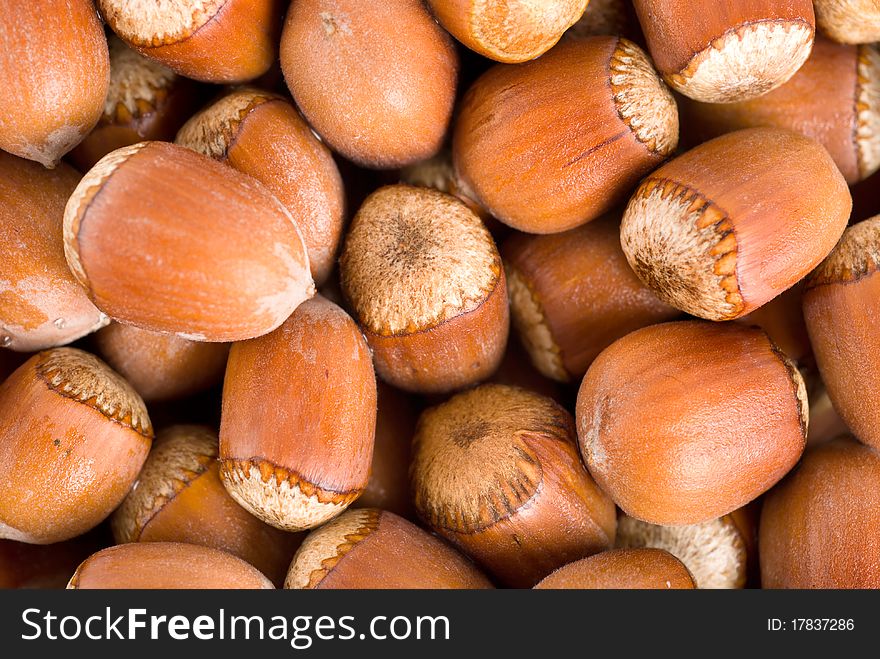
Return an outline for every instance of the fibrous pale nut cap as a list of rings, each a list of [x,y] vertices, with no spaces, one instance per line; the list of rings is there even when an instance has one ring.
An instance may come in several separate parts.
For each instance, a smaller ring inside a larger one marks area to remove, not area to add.
[[[821,286],[842,282],[852,282],[874,273],[880,270],[880,214],[847,228],[834,250],[807,278],[806,286],[807,290]]]
[[[346,554],[378,527],[380,511],[373,509],[355,509],[346,511],[334,519],[308,535],[294,557],[284,584],[285,589],[296,589],[315,588]]]
[[[216,159],[224,159],[237,136],[242,123],[251,111],[264,103],[282,98],[279,96],[252,88],[241,88],[232,92],[193,116],[180,130],[175,141],[179,145]]]
[[[856,142],[860,175],[864,180],[880,168],[880,51],[876,44],[859,46],[858,51],[857,88],[856,108],[857,114]]]
[[[169,89],[178,77],[174,72],[160,64],[133,51],[118,38],[114,36],[109,39],[110,59],[110,84],[104,107],[104,120],[112,123],[118,120],[121,107],[132,117],[138,117],[156,109],[161,91]]]
[[[880,40],[880,4],[875,0],[814,0],[814,5],[817,23],[822,30],[834,40],[841,43],[862,44],[872,43]]]
[[[618,519],[616,546],[620,548],[654,548],[666,550],[683,562],[693,576],[698,588],[709,589],[720,589],[743,588],[746,582],[747,552],[744,541],[734,522],[727,516],[698,524],[675,526],[664,526],[651,524],[624,515]]]
[[[561,382],[569,381],[570,377],[564,366],[560,348],[554,339],[537,294],[530,287],[526,279],[517,268],[508,263],[505,267],[510,304],[510,312],[515,327],[534,365],[542,375]]]
[[[736,271],[737,253],[737,239],[726,212],[688,186],[667,179],[649,178],[636,191],[624,214],[621,226],[621,245],[630,265],[640,280],[664,302],[693,315],[715,321],[734,319],[744,313],[744,301],[740,292]]]
[[[679,121],[677,105],[670,91],[659,76],[647,54],[633,42],[620,38],[610,61],[610,81],[614,102],[620,118],[632,131],[634,135],[650,152],[665,156],[669,155],[677,148],[679,137]]]
[[[769,19],[744,24],[730,30],[716,39],[707,48],[695,54],[682,72],[666,75],[667,82],[678,91],[696,100],[708,103],[729,103],[743,101],[764,95],[788,81],[801,67],[810,55],[815,34],[814,28],[806,21],[786,21]]]
[[[260,466],[253,461],[243,461],[220,459],[220,473],[222,482],[233,499],[252,514],[273,527],[287,531],[301,531],[316,527],[340,514],[356,499],[360,492],[340,495],[333,500],[322,500],[318,493],[304,492],[300,483],[294,478],[279,479],[273,475],[265,478]]]
[[[160,432],[140,473],[137,480],[128,495],[113,515],[111,522],[114,538],[120,543],[137,541],[149,521],[170,501],[211,466],[217,457],[217,436],[211,429],[201,426],[172,426]]]
[[[131,385],[97,357],[81,350],[73,348],[57,348],[39,353],[35,367],[37,375],[45,382],[48,387],[61,395],[93,408],[109,419],[126,427],[151,440],[153,435],[153,430],[144,402]]]
[[[373,333],[384,335],[409,334],[425,330],[479,307],[495,289],[501,279],[502,269],[500,257],[490,234],[478,217],[460,200],[438,191],[402,185],[381,188],[369,197],[358,212],[350,229],[340,262],[342,287],[357,313],[360,324]]]
[[[457,395],[448,401],[423,413],[413,441],[413,458],[410,471],[415,504],[419,514],[435,528],[466,534],[480,531],[512,516],[539,491],[544,477],[544,466],[528,441],[573,443],[574,433],[573,423],[565,411],[550,399],[525,390],[504,385],[487,384]]]
[[[105,20],[124,40],[135,45],[146,48],[166,45],[184,40],[206,24],[218,13],[229,0],[98,0],[98,5]]]

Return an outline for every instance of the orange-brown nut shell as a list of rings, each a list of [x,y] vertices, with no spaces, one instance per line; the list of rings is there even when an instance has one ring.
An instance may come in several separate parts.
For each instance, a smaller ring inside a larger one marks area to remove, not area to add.
[[[0,385],[0,537],[38,544],[54,543],[75,537],[96,526],[119,505],[135,481],[150,448],[153,432],[143,401],[125,381],[94,356],[74,348],[57,348],[34,355]]]
[[[500,62],[517,63],[537,58],[553,47],[565,31],[582,16],[589,0],[559,0],[549,3],[537,0],[428,0],[429,7],[439,22],[464,45],[481,55]]]
[[[332,589],[483,589],[492,587],[489,581],[470,561],[444,542],[395,514],[371,508],[350,510],[310,534],[299,549],[291,565],[285,584],[285,588]]]
[[[63,164],[52,170],[0,151],[0,279],[0,347],[18,351],[34,351],[69,343],[105,325],[109,321],[91,302],[70,272],[64,257],[62,230],[65,204],[81,178],[70,166]]]
[[[805,385],[798,371],[760,329],[685,321],[652,326],[632,333],[611,345],[596,359],[583,380],[577,400],[578,433],[584,462],[600,486],[628,515],[657,525],[695,524],[722,516],[752,501],[779,481],[797,462],[805,446],[808,414]]]
[[[617,549],[600,553],[565,565],[540,581],[534,588],[542,589],[694,589],[695,585],[693,578],[683,563],[668,552],[658,549]]]
[[[303,240],[290,214],[264,186],[250,177],[189,149],[161,142],[144,142],[109,153],[82,179],[65,209],[65,253],[71,270],[97,307],[115,319],[153,331],[172,333],[191,340],[222,342],[241,340],[265,334],[280,325],[314,290]]]
[[[319,286],[329,277],[343,232],[345,200],[341,176],[329,150],[314,134],[291,103],[281,97],[254,89],[245,88],[231,92],[189,120],[177,136],[177,143],[222,161],[260,181],[283,203],[299,227],[307,249],[313,278]]]
[[[651,53],[665,79],[678,91],[692,98],[706,102],[727,103],[758,97],[786,82],[802,65],[809,55],[815,37],[815,19],[812,2],[808,0],[743,0],[701,4],[698,12],[690,0],[634,0],[634,6]]]
[[[114,35],[110,40],[110,90],[104,103],[102,116],[95,127],[68,156],[70,162],[82,172],[88,171],[105,155],[119,148],[147,140],[172,141],[178,130],[203,102],[204,89],[192,80],[179,76],[160,64],[133,51]]]
[[[277,44],[285,0],[178,0],[164,5],[158,11],[154,0],[97,0],[97,5],[104,19],[123,41],[142,54],[191,79],[215,83],[234,83],[252,80],[267,72],[277,55]]]
[[[515,387],[487,384],[455,396],[447,402],[422,413],[414,440],[411,479],[417,513],[428,525],[480,563],[505,586],[530,587],[553,570],[571,561],[612,547],[616,523],[614,506],[584,470],[575,445],[573,419],[564,409],[551,400]]]
[[[497,65],[480,77],[463,98],[453,137],[453,161],[464,191],[500,221],[528,233],[553,233],[570,229],[596,218],[620,203],[636,183],[665,159],[675,149],[678,139],[678,117],[674,99],[658,77],[646,55],[633,43],[617,37],[597,37],[565,41],[534,62],[512,67]]]
[[[1,0],[0,13],[4,18],[0,26],[0,86],[4,91],[0,114],[0,148],[21,157],[36,161],[47,167],[54,167],[64,154],[77,145],[99,120],[108,89],[110,68],[108,48],[102,27],[91,0]]]
[[[381,2],[365,2],[361,0],[297,0],[289,8],[281,41],[281,62],[287,84],[295,101],[313,128],[335,151],[363,166],[381,168],[400,167],[430,157],[440,149],[451,117],[456,87],[458,60],[451,38],[434,20],[420,0],[385,0]]]
[[[95,334],[94,342],[100,356],[115,370],[122,375],[147,402],[180,399],[202,391],[222,381],[229,349],[228,344],[191,341],[171,334],[162,334],[119,323],[112,323]]]
[[[93,554],[79,566],[68,584],[68,589],[138,589],[179,590],[202,589],[273,589],[271,582],[255,568],[242,560],[228,553],[202,546],[180,543],[132,543],[114,546]]]
[[[411,454],[411,443],[418,417],[419,403],[411,396],[379,381],[377,389],[377,417],[374,448],[369,481],[363,493],[353,505],[359,508],[376,508],[394,513],[407,519],[413,519],[415,515],[410,493],[408,472]]]
[[[682,141],[693,145],[732,131],[755,127],[777,127],[801,133],[821,143],[828,151],[850,185],[870,176],[880,165],[880,55],[875,46],[849,46],[838,44],[824,38],[818,38],[809,59],[790,80],[778,88],[758,98],[736,103],[701,103],[684,98],[678,102],[682,118]]]
[[[639,186],[625,211],[621,228],[621,242],[628,261],[640,279],[664,301],[697,317],[718,321],[738,318],[765,304],[802,279],[828,255],[845,228],[853,205],[846,183],[827,151],[820,144],[799,134],[775,128],[753,128],[730,133],[696,147],[651,173]]]
[[[422,393],[443,393],[474,384],[489,377],[501,362],[509,331],[509,315],[506,283],[498,250],[482,222],[462,201],[438,191],[401,185],[382,187],[365,201],[350,228],[340,261],[341,286],[373,351],[378,375],[385,381],[404,390]]]
[[[220,442],[221,479],[233,498],[258,517],[277,528],[293,531],[312,528],[339,514],[359,496],[367,485],[372,457],[376,418],[376,382],[370,351],[356,324],[341,308],[319,296],[301,306],[278,330],[261,338],[235,344],[231,349],[224,384]]]
[[[877,514],[880,498],[880,455],[876,450],[844,437],[808,450],[798,468],[765,497],[760,523],[759,538],[762,587],[767,588],[880,589],[880,518]]]
[[[282,582],[293,555],[303,537],[280,531],[264,523],[249,513],[232,499],[220,480],[217,458],[218,440],[216,432],[204,426],[177,425],[160,431],[135,487],[114,514],[112,520],[114,535],[117,542],[180,542],[205,546],[225,551],[251,564],[277,584]]]
[[[880,449],[880,400],[874,394],[880,386],[880,334],[876,329],[880,310],[880,215],[849,227],[839,244],[823,264],[814,271],[806,281],[803,299],[805,319],[818,366],[830,398],[841,417],[856,437],[865,443]]]
[[[640,327],[673,319],[681,314],[678,310],[660,301],[632,272],[620,247],[619,219],[610,216],[566,232],[540,236],[517,234],[508,239],[500,248],[507,273],[513,323],[536,368],[546,376],[561,381],[581,378],[595,357],[615,340]]]

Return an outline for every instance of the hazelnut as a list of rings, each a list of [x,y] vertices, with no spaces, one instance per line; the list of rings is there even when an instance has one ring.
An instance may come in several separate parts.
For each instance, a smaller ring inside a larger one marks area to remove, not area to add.
[[[616,545],[623,548],[652,548],[664,550],[681,560],[693,576],[695,587],[705,589],[737,589],[747,587],[750,563],[756,558],[756,519],[751,509],[740,509],[730,514],[701,523],[676,526],[665,526],[650,524],[625,515],[619,518]]]
[[[783,84],[795,74],[809,56],[815,35],[813,4],[810,0],[763,0],[729,3],[715,2],[700,7],[698,11],[689,3],[664,0],[634,0],[634,6],[653,58],[668,84],[686,96],[708,103],[725,103],[746,100],[760,96]]]
[[[446,544],[395,514],[377,509],[351,509],[308,535],[295,556],[286,579],[285,589],[482,589],[492,587],[489,581],[468,560]]]
[[[147,456],[152,438],[152,427],[142,400],[128,384],[96,357],[77,349],[57,348],[34,355],[0,385],[0,537],[35,544],[48,544],[73,538],[96,526],[117,507],[133,484]]]
[[[567,29],[577,22],[583,14],[589,0],[558,0],[548,3],[542,0],[428,0],[428,5],[442,26],[468,48],[486,57],[500,62],[515,63],[535,59],[551,49]]]
[[[225,552],[202,546],[181,543],[158,542],[125,544],[107,548],[92,555],[79,566],[68,584],[68,589],[156,589],[167,590],[200,589],[273,589],[271,582],[255,568],[242,560]]]
[[[681,312],[662,302],[634,275],[621,249],[618,217],[610,216],[563,233],[537,236],[517,233],[502,245],[501,252],[505,263],[513,323],[535,366],[543,375],[563,382],[581,378],[598,354],[616,340],[638,328],[676,318]]]
[[[0,112],[0,148],[15,155],[38,162],[47,167],[54,167],[64,154],[77,145],[99,120],[109,84],[109,59],[107,41],[91,0],[0,0],[0,12],[4,17],[0,27],[0,86],[4,91]]]
[[[229,344],[191,341],[171,334],[163,334],[113,322],[95,334],[94,341],[99,355],[116,371],[126,379],[146,402],[180,399],[207,389],[222,381],[229,349]]]
[[[189,120],[177,136],[177,143],[226,163],[263,183],[283,204],[297,223],[307,248],[312,276],[317,284],[323,284],[333,267],[343,228],[345,199],[340,173],[329,150],[315,136],[290,102],[278,96],[253,89],[241,89],[230,93]]]
[[[0,151],[0,279],[0,347],[18,351],[34,351],[69,343],[107,324],[108,320],[91,302],[71,274],[64,257],[62,230],[65,203],[81,179],[74,169],[63,163],[51,170]]]
[[[179,0],[157,4],[155,0],[97,0],[97,5],[106,22],[121,39],[132,48],[184,76],[205,82],[222,83],[244,82],[259,77],[269,69],[277,54],[277,41],[283,9],[283,0]]]
[[[501,260],[491,236],[475,214],[454,197],[429,189],[398,185],[382,188],[369,197],[358,212],[349,231],[340,261],[342,288],[373,351],[377,373],[390,384],[409,391],[439,393],[467,386],[491,376],[502,358],[509,328],[507,293]]]
[[[636,30],[632,24],[635,20],[630,18],[629,3],[625,0],[590,0],[582,17],[565,33],[564,38],[582,38],[594,36],[629,36]]]
[[[728,104],[702,103],[685,99],[680,103],[684,139],[704,141],[735,130],[754,127],[775,127],[794,131],[816,140],[827,149],[848,183],[853,184],[869,176],[880,167],[880,52],[875,45],[851,46],[837,44],[823,38],[818,38],[809,59],[788,82],[767,94],[751,100]]]
[[[114,150],[146,140],[172,140],[181,126],[198,107],[202,99],[199,86],[195,82],[179,76],[169,69],[129,48],[117,37],[111,36],[109,40],[110,58],[110,86],[103,108],[103,114],[95,127],[69,155],[71,162],[83,172],[88,171],[104,156]]]
[[[880,311],[880,215],[848,228],[840,242],[831,254],[807,279],[803,300],[805,318],[817,363],[830,398],[841,417],[857,438],[867,444],[880,448],[880,399],[873,393],[880,390],[880,335],[877,331],[877,316]]]
[[[295,101],[311,125],[334,150],[360,165],[378,168],[400,167],[430,157],[440,149],[450,120],[455,97],[458,61],[451,38],[434,20],[419,0],[383,0],[377,3],[358,0],[296,0],[288,11],[281,42],[281,64],[287,84]]]
[[[288,211],[269,191],[251,177],[185,148],[161,142],[144,142],[109,153],[82,180],[68,202],[64,216],[65,253],[71,270],[97,307],[116,320],[154,331],[172,333],[191,340],[223,342],[251,338],[272,331],[315,291],[302,238]]]
[[[814,4],[817,24],[822,31],[836,41],[851,44],[862,44],[880,41],[880,7],[875,0],[814,0]]]
[[[625,211],[621,228],[621,242],[628,261],[640,279],[664,301],[695,316],[715,321],[735,319],[755,310],[798,282],[827,256],[845,229],[851,209],[851,199],[846,183],[825,148],[809,138],[781,129],[757,128],[730,133],[703,144],[656,170],[641,183]]]
[[[421,415],[413,445],[413,460],[410,473],[417,512],[431,528],[478,561],[505,586],[530,587],[553,570],[569,562],[612,547],[616,525],[614,505],[586,473],[577,453],[574,425],[570,414],[550,399],[515,387],[487,384],[458,395]]]
[[[761,329],[684,320],[636,330],[610,346],[593,362],[582,383],[577,400],[577,422],[582,456],[596,482],[628,515],[654,524],[669,525],[693,524],[717,518],[749,503],[781,479],[795,464],[804,449],[808,418],[807,392],[801,374]]]
[[[225,376],[220,437],[220,469],[222,481],[234,499],[247,510],[272,526],[291,531],[315,527],[338,515],[360,495],[367,485],[372,457],[376,417],[376,382],[369,349],[354,321],[338,306],[319,296],[301,306],[280,328],[268,335],[232,346]]]
[[[809,449],[798,468],[766,496],[762,510],[759,531],[761,577],[763,588],[880,589],[880,517],[877,512],[880,501],[880,453],[844,437]]]
[[[674,99],[658,77],[646,55],[633,42],[615,37],[595,37],[561,43],[540,59],[517,67],[496,65],[476,81],[464,97],[453,135],[453,158],[457,174],[471,196],[499,220],[515,228],[532,233],[554,233],[573,228],[600,216],[621,202],[638,180],[655,168],[675,149],[678,138],[678,117]]]
[[[137,542],[181,542],[206,546],[225,551],[253,565],[276,583],[282,583],[288,566],[301,538],[278,530],[262,522],[239,506],[225,490],[219,476],[217,434],[206,426],[172,426],[160,432],[133,489],[112,517],[114,536],[118,543]]]
[[[415,515],[411,500],[408,475],[411,453],[411,444],[418,416],[417,403],[408,395],[383,383],[378,383],[378,405],[374,447],[369,479],[365,489],[353,506],[360,508],[376,508],[389,511],[408,519]]]
[[[603,552],[565,565],[546,577],[534,587],[538,589],[695,589],[694,579],[684,564],[670,553],[659,549],[616,549]]]

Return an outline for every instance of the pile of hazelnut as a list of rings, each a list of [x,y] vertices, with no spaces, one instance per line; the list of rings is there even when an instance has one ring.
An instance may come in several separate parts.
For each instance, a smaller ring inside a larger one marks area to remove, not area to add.
[[[880,113],[880,10],[875,0],[704,0],[589,0],[0,0],[0,585],[93,588],[878,588],[880,580],[880,215]]]

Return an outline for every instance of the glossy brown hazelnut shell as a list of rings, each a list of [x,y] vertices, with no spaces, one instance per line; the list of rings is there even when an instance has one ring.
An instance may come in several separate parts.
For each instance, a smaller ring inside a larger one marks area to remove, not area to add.
[[[692,589],[696,587],[692,576],[683,563],[668,552],[658,549],[616,549],[599,553],[563,566],[546,577],[535,586],[536,589],[662,589]]]
[[[343,232],[345,201],[341,176],[329,150],[313,133],[292,104],[280,96],[251,88],[243,88],[231,92],[189,120],[177,136],[177,143],[219,160],[263,183],[282,203],[296,222],[307,248],[312,276],[317,284],[322,284],[330,275]]]
[[[395,514],[377,509],[351,509],[310,534],[303,543],[292,562],[285,584],[286,588],[305,589],[484,589],[492,587],[490,582],[470,561],[444,542]]]
[[[272,331],[315,291],[302,238],[289,212],[264,186],[250,177],[187,148],[160,142],[144,142],[109,153],[82,180],[67,203],[64,228],[65,252],[70,269],[98,308],[114,319],[152,331],[171,333],[191,340],[225,342],[250,338]]]
[[[271,582],[254,567],[230,554],[203,546],[180,543],[157,542],[153,543],[130,543],[107,548],[91,556],[80,565],[70,580],[67,588],[81,590],[96,589],[107,590],[120,589],[173,590],[214,589],[273,589]]]
[[[769,588],[874,589],[880,587],[880,519],[876,514],[880,501],[880,455],[876,450],[844,437],[808,450],[798,468],[765,497],[760,524],[759,538],[762,587]]]
[[[109,319],[95,307],[69,270],[64,256],[63,227],[64,207],[81,178],[71,166],[62,163],[53,170],[0,151],[0,254],[0,281],[4,282],[0,291],[0,347],[12,350],[30,352],[69,343],[106,325]]]
[[[635,184],[674,151],[678,140],[678,116],[674,100],[658,77],[645,53],[630,41],[616,37],[594,37],[563,42],[536,61],[515,67],[495,66],[477,80],[463,98],[454,131],[452,147],[456,174],[468,195],[483,205],[492,216],[516,229],[532,233],[554,233],[570,229],[597,218],[621,202]]]
[[[817,142],[798,134],[775,128],[755,128],[729,133],[692,149],[653,172],[639,186],[626,209],[621,227],[621,242],[628,261],[638,276],[662,300],[697,317],[718,321],[736,319],[762,306],[802,279],[828,255],[845,229],[853,203],[846,183],[827,151]]]
[[[683,321],[642,328],[615,342],[596,359],[583,380],[577,400],[577,420],[581,451],[590,473],[621,509],[632,517],[658,525],[694,524],[714,519],[742,507],[769,489],[794,466],[805,447],[808,418],[806,390],[801,374],[760,329],[693,321]]]
[[[318,526],[344,511],[363,491],[368,483],[376,421],[376,381],[369,347],[352,319],[336,305],[319,296],[303,304],[276,332],[232,346],[225,376],[220,437],[220,474],[225,486],[235,500],[266,523],[293,532]]]
[[[864,443],[880,448],[880,402],[873,393],[880,385],[878,362],[880,358],[880,336],[877,331],[877,317],[880,301],[880,216],[849,227],[840,242],[828,258],[807,278],[803,299],[805,320],[822,379],[836,410],[855,436]]]
[[[529,587],[561,565],[613,546],[616,522],[613,504],[587,474],[578,456],[572,417],[551,399],[520,389],[489,383],[461,394],[423,413],[414,439],[411,478],[416,510],[430,527],[476,560],[504,586]]]
[[[0,27],[0,40],[4,45],[0,57],[0,85],[5,90],[0,108],[0,148],[17,156],[38,162],[47,167],[54,167],[64,154],[77,145],[99,120],[108,89],[110,68],[107,42],[92,0],[36,0],[30,1],[2,0],[0,11],[4,18]]]
[[[567,232],[541,236],[518,234],[508,239],[501,248],[507,274],[513,323],[534,364],[542,374],[562,382],[581,378],[597,355],[610,344],[632,331],[648,325],[673,319],[681,314],[678,310],[660,301],[632,272],[620,247],[619,218],[608,216]]]
[[[147,456],[153,435],[152,427],[142,400],[122,378],[94,356],[74,348],[57,348],[34,355],[0,385],[0,537],[37,544],[49,544],[73,538],[96,526],[118,506],[131,488]]]
[[[634,6],[651,53],[665,79],[678,91],[692,98],[711,103],[727,103],[761,96],[784,83],[799,69],[810,53],[815,33],[815,17],[811,0],[743,0],[705,4],[694,12],[694,5],[686,0],[634,0]]]
[[[451,37],[436,23],[420,0],[386,0],[382,2],[364,2],[360,0],[339,0],[329,5],[321,0],[299,0],[290,5],[281,41],[281,64],[291,94],[311,126],[333,150],[362,166],[384,169],[404,166],[434,155],[441,147],[452,113],[457,78],[458,60]]]

